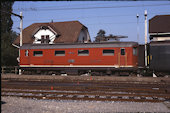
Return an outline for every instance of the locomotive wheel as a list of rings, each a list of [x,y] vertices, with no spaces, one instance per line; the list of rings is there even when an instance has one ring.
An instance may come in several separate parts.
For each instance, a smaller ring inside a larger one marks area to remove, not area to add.
[[[119,72],[113,72],[112,76],[116,76],[114,77],[119,76],[120,76]]]
[[[131,77],[137,77],[137,74],[132,72],[128,75]]]
[[[107,75],[111,75],[112,73],[112,72],[109,68],[106,72]]]
[[[32,75],[32,71],[27,71],[28,76],[29,75]]]
[[[159,77],[167,77],[168,73],[159,72],[155,72],[156,76]]]
[[[43,71],[45,72],[42,72],[42,75],[48,75],[47,71]]]
[[[101,74],[98,72],[91,72],[91,76],[99,76]]]
[[[55,72],[53,71],[49,71],[48,74],[49,75],[55,74]]]

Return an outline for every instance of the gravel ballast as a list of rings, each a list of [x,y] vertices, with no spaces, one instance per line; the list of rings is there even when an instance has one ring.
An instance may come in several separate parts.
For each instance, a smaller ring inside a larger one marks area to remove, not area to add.
[[[64,82],[64,81],[68,82],[75,81],[84,81],[91,82],[89,81],[98,82],[103,82],[101,81],[108,82],[128,82],[139,83],[137,82],[142,83],[155,83],[159,82],[164,83],[170,83],[170,78],[160,77],[121,77],[105,76],[67,76],[53,75],[55,76],[49,75],[24,75],[8,74],[2,74],[1,77],[2,81],[6,80],[10,80],[25,81],[60,81]]]
[[[96,113],[103,112],[147,112],[170,112],[170,109],[167,108],[165,104],[161,103],[157,103],[141,102],[140,103],[136,102],[116,102],[112,101],[107,102],[97,101],[81,101],[61,100],[60,101],[54,100],[43,100],[29,99],[18,97],[6,97],[2,96],[1,99],[1,108],[2,106],[1,112],[4,113],[81,113],[98,112]]]

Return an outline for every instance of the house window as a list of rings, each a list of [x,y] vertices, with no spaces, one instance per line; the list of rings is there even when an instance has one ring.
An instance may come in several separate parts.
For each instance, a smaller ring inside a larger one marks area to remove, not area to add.
[[[55,56],[65,56],[65,51],[61,50],[56,50],[55,52]]]
[[[43,51],[34,51],[33,54],[33,56],[43,56]]]
[[[137,48],[135,46],[133,49],[133,55],[136,56],[137,56]]]
[[[121,48],[121,55],[125,55],[125,48]]]
[[[103,50],[103,55],[114,55],[114,50],[112,49],[107,49]]]
[[[89,50],[78,50],[78,55],[81,56],[88,56],[89,54]]]
[[[85,41],[85,37],[83,37],[83,43]]]
[[[25,50],[25,56],[29,56],[29,51],[27,50]]]
[[[45,36],[43,34],[41,37],[41,43],[44,43],[44,40]]]
[[[45,43],[49,43],[50,42],[49,37],[49,35],[46,35]]]
[[[49,37],[49,35],[42,35],[41,37],[41,41],[42,45],[43,43],[48,44],[50,42]]]

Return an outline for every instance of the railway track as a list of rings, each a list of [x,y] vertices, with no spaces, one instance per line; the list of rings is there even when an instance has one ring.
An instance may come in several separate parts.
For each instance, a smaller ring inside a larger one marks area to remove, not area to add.
[[[2,87],[1,91],[2,91],[1,95],[4,96],[14,96],[28,98],[41,99],[45,99],[66,100],[79,100],[100,101],[125,101],[146,102],[159,102],[170,101],[170,84],[166,83],[147,83],[123,82],[119,83],[119,82],[106,83],[102,82],[103,83],[85,82],[80,82],[74,81],[68,82],[62,83],[64,82],[38,81],[18,81],[12,80],[14,81],[8,80],[4,80],[6,81],[2,81]]]
[[[170,96],[166,95],[156,95],[156,96],[140,94],[131,94],[127,92],[105,92],[104,94],[97,92],[99,93],[93,92],[87,92],[73,91],[69,91],[47,90],[30,90],[12,89],[2,89],[2,96],[11,96],[24,97],[28,98],[43,99],[48,99],[65,100],[88,100],[105,101],[128,101],[145,102],[157,102],[170,101]]]

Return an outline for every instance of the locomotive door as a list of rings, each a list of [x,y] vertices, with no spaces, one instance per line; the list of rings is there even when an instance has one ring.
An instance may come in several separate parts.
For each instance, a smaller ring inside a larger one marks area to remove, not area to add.
[[[119,67],[122,66],[126,66],[127,64],[127,54],[125,50],[125,48],[120,48],[120,51],[118,55],[118,63]]]
[[[25,58],[28,65],[30,65],[30,53],[29,49],[27,50],[25,50]]]
[[[64,72],[68,74],[78,74],[78,71],[74,68],[75,62],[76,58],[75,60],[76,56],[76,50],[74,49],[68,49],[68,53],[67,60],[68,68],[65,68]]]
[[[75,64],[75,59],[76,51],[71,49],[70,49],[68,53],[69,54],[68,57],[68,62],[67,60],[68,64],[68,65],[73,66],[74,62]]]

